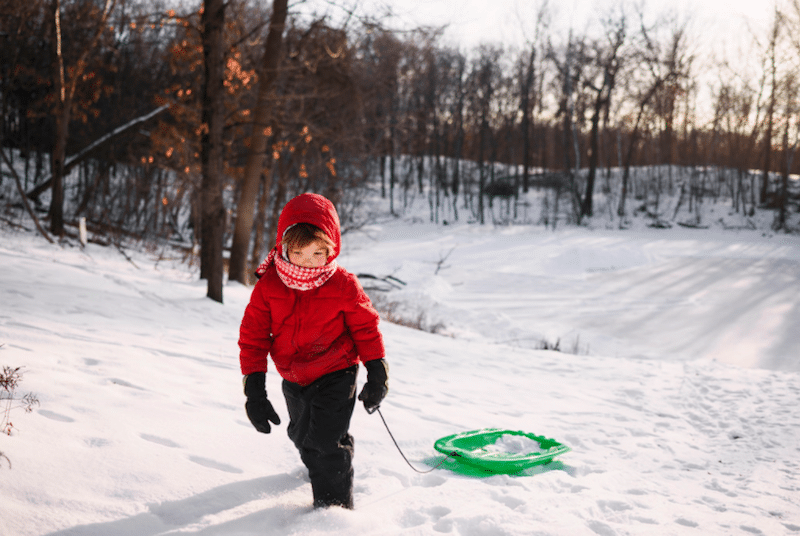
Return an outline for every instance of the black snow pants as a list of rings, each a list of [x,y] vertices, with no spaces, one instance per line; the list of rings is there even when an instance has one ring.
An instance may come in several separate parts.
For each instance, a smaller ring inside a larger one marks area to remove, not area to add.
[[[327,374],[306,387],[283,380],[283,390],[290,419],[287,431],[290,438],[299,451],[302,460],[308,469],[313,493],[314,507],[323,507],[336,505],[353,509],[353,473],[352,460],[354,449],[354,440],[348,431],[356,399],[356,380],[358,366],[353,367]]]

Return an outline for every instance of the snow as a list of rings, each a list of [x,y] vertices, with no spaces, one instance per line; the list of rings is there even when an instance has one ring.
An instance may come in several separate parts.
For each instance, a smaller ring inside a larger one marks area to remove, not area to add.
[[[356,439],[354,511],[312,509],[310,487],[303,465],[285,433],[286,411],[277,374],[268,373],[268,392],[284,422],[269,435],[257,434],[246,419],[238,364],[237,329],[251,289],[227,283],[224,306],[208,300],[195,271],[163,251],[127,248],[130,261],[113,247],[50,245],[31,231],[0,229],[0,364],[25,367],[21,391],[36,393],[41,403],[32,413],[12,412],[13,435],[0,437],[0,449],[13,464],[0,469],[0,536],[423,534],[485,535],[800,534],[800,336],[800,237],[749,231],[561,228],[555,231],[536,226],[429,225],[388,218],[346,235],[340,263],[353,272],[395,276],[407,285],[380,296],[384,304],[437,334],[383,321],[390,366],[390,391],[381,411],[407,457],[420,469],[437,456],[432,443],[444,435],[486,427],[521,430],[556,439],[573,449],[529,476],[468,477],[442,469],[418,475],[405,464],[379,419],[357,406],[351,430]]]
[[[483,448],[487,453],[498,455],[517,455],[540,454],[544,452],[539,442],[525,436],[506,434],[500,437],[493,443]]]

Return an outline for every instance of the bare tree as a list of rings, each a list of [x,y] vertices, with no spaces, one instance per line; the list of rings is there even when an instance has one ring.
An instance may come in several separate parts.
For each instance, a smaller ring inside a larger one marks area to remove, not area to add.
[[[370,75],[374,77],[371,86],[375,120],[374,128],[375,136],[379,141],[381,188],[381,197],[389,197],[390,211],[394,214],[394,191],[397,180],[396,174],[398,105],[399,67],[405,49],[404,44],[389,31],[378,31],[377,28],[368,34],[368,51],[364,53],[370,62]],[[389,173],[388,192],[386,186],[386,178],[387,164]]]
[[[544,75],[542,71],[542,44],[548,24],[549,6],[545,0],[539,8],[537,12],[533,39],[528,41],[527,50],[523,50],[519,59],[518,68],[520,99],[520,128],[522,136],[522,191],[527,193],[530,185],[530,168],[533,162],[533,142],[535,127],[535,112],[537,104],[541,103],[542,97],[540,89]]]
[[[798,144],[800,140],[800,122],[798,118],[800,110],[798,79],[795,73],[791,72],[786,75],[783,81],[783,92],[784,111],[783,115],[784,119],[782,143],[781,181],[777,196],[778,212],[772,227],[777,230],[782,230],[786,229],[788,218],[789,196],[789,176],[791,172]]]
[[[575,37],[571,30],[562,51],[551,46],[548,57],[556,69],[556,83],[558,84],[559,102],[556,115],[561,118],[561,155],[563,159],[563,170],[568,179],[573,211],[576,220],[580,220],[581,197],[578,184],[578,178],[581,165],[580,133],[579,129],[583,119],[586,100],[580,83],[584,76],[584,71],[590,62],[587,50],[587,43],[585,37]]]
[[[274,0],[268,33],[262,59],[257,100],[253,112],[253,129],[238,202],[236,219],[234,227],[229,269],[229,279],[245,284],[249,282],[247,258],[253,226],[254,208],[259,186],[259,180],[264,170],[264,162],[270,130],[269,120],[270,114],[270,92],[277,76],[277,71],[280,61],[282,40],[287,13],[287,0]],[[264,187],[265,191],[264,195],[268,195],[271,183],[267,182]]]
[[[224,40],[223,36],[226,4],[224,0],[204,0],[201,26],[204,60],[204,75],[202,95],[202,116],[200,140],[201,165],[202,169],[201,204],[201,277],[207,280],[207,296],[215,301],[222,302],[224,270],[223,257],[223,245],[225,226],[225,210],[222,197],[223,181],[223,138],[224,116],[223,100],[224,92]]]
[[[641,71],[638,75],[639,79],[633,88],[636,107],[634,113],[633,127],[628,133],[629,141],[623,164],[623,172],[621,192],[617,213],[621,218],[625,216],[626,210],[625,206],[629,188],[630,172],[636,146],[640,141],[643,128],[650,126],[643,123],[649,113],[657,114],[660,108],[655,103],[666,94],[668,99],[674,99],[681,86],[690,76],[691,58],[686,49],[686,34],[685,25],[673,26],[664,42],[660,42],[652,35],[653,31],[642,22],[640,29],[641,46],[636,58],[640,61]]]
[[[778,49],[782,23],[782,15],[775,6],[773,20],[770,32],[767,53],[767,66],[770,89],[765,120],[766,124],[763,143],[762,178],[759,197],[762,204],[766,202],[769,191],[769,175],[772,164],[772,151],[777,95],[779,90],[778,83]]]
[[[464,117],[465,113],[466,88],[465,84],[466,68],[467,61],[464,54],[459,54],[456,59],[456,70],[454,74],[455,81],[455,85],[454,89],[455,93],[452,104],[452,112],[454,137],[453,141],[452,154],[454,160],[450,187],[453,198],[453,207],[455,219],[458,219],[457,201],[461,182],[461,170],[460,166],[463,155],[465,136],[465,121]]]
[[[585,76],[583,84],[594,92],[594,97],[592,105],[589,158],[589,166],[586,186],[580,212],[580,216],[593,216],[593,198],[600,151],[599,136],[600,119],[603,114],[608,116],[613,92],[616,86],[616,80],[621,61],[620,54],[622,48],[626,41],[627,35],[626,17],[624,13],[615,20],[607,20],[606,25],[606,43],[597,43],[592,52],[593,60],[590,67],[593,68],[592,76]]]
[[[50,208],[50,229],[53,234],[60,236],[64,231],[64,220],[63,216],[64,206],[64,163],[70,122],[77,86],[81,82],[91,54],[107,27],[107,20],[117,0],[105,0],[102,11],[89,8],[88,17],[95,17],[94,35],[85,45],[74,65],[69,70],[65,64],[62,42],[61,0],[51,0],[50,10],[53,16],[52,35],[53,56],[55,60],[53,67],[53,76],[56,108],[54,116],[55,120],[54,143],[51,158],[52,180],[52,198]]]
[[[493,133],[492,124],[493,111],[492,106],[500,75],[500,69],[499,60],[502,54],[502,50],[494,47],[480,47],[479,55],[475,60],[471,76],[472,84],[473,101],[472,105],[478,137],[477,144],[477,159],[479,176],[477,217],[481,224],[485,223],[485,208],[484,197],[487,180],[487,176],[491,171],[487,169],[487,154],[491,149]]]

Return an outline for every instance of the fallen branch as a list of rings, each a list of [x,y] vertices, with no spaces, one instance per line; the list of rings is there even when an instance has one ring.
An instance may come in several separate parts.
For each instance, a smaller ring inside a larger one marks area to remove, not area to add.
[[[437,266],[434,275],[437,275],[441,269],[449,267],[450,266],[444,265],[444,263],[449,257],[455,249],[456,247],[457,246],[453,246],[448,253],[440,258],[436,263]]]
[[[407,283],[391,275],[379,277],[372,274],[362,273],[358,273],[356,277],[360,280],[365,280],[363,284],[364,291],[365,290],[388,291],[402,288]]]
[[[79,163],[93,150],[112,139],[118,135],[141,123],[145,122],[168,108],[170,104],[165,104],[146,114],[136,118],[123,125],[116,128],[99,138],[77,153],[66,158],[64,164],[64,174],[68,173],[75,165]],[[28,198],[35,200],[52,185],[52,175],[39,185],[26,194]]]
[[[125,258],[128,262],[129,262],[138,270],[139,268],[133,260],[125,251],[119,243],[116,243],[115,246],[118,250]]]
[[[35,213],[31,208],[25,193],[19,176],[9,159],[6,155],[4,151],[0,150],[0,154],[7,167],[9,168],[16,184],[19,193],[22,199],[24,207],[33,220],[37,229],[51,244],[55,242],[44,229]]]

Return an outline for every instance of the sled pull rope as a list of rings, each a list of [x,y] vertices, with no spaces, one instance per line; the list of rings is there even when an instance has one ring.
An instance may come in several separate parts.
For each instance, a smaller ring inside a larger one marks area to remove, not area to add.
[[[371,414],[377,411],[387,431],[398,451],[408,465],[413,470],[418,473],[423,474],[429,473],[439,468],[447,461],[448,457],[457,457],[458,455],[455,451],[448,453],[438,464],[427,470],[420,470],[413,466],[403,452],[397,442],[380,410],[379,405],[371,409],[367,409],[368,414]]]

